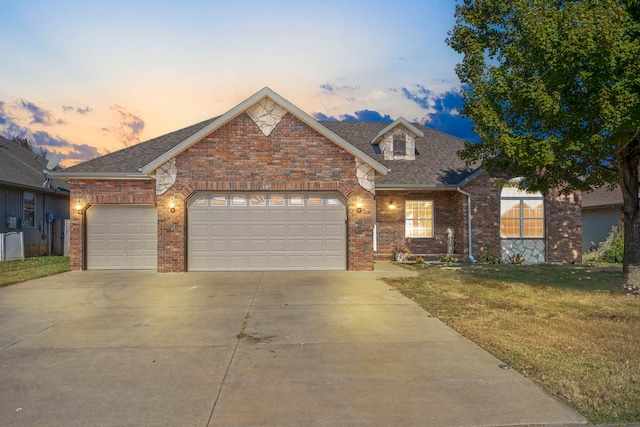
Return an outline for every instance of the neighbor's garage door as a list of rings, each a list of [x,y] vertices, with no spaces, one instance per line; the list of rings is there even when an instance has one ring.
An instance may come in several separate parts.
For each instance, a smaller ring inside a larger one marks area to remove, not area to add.
[[[258,270],[346,270],[346,210],[343,202],[336,194],[266,194],[262,193],[242,194],[198,194],[190,201],[188,216],[188,270],[195,271]]]
[[[93,206],[88,209],[86,218],[87,232],[87,269],[157,269],[157,211],[155,207],[127,207],[105,206]]]

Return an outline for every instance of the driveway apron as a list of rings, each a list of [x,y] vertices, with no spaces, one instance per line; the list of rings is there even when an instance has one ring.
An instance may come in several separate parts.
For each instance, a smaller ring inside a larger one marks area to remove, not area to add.
[[[272,272],[159,274],[147,272],[82,271],[66,273],[0,289],[0,425],[9,426],[455,426],[585,424],[586,420],[515,372],[499,368],[500,362],[381,281],[379,272]]]

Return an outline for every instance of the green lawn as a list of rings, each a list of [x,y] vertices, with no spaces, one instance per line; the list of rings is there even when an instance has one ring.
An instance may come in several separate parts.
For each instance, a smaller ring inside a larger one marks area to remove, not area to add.
[[[70,272],[69,257],[51,256],[39,257],[27,258],[21,261],[12,261],[0,262],[0,287],[2,287],[21,282],[37,278],[44,277],[68,271]]]
[[[416,278],[385,279],[386,281],[428,311],[542,387],[553,396],[575,408],[593,423],[607,424],[640,423],[640,297],[622,294],[622,272],[620,267],[594,267],[575,265],[547,265],[529,266],[452,264],[415,267],[421,274]]]

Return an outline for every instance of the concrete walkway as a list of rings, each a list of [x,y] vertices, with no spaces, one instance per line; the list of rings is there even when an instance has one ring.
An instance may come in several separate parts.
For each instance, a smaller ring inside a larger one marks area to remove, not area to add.
[[[380,272],[279,272],[162,274],[141,272],[71,272],[0,289],[0,424],[4,426],[471,426],[582,424],[586,419],[556,401],[514,371],[499,369],[500,362],[441,323],[376,277]]]

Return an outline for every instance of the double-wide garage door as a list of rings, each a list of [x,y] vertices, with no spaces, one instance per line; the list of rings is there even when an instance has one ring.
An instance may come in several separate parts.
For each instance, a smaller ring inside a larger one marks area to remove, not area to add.
[[[101,206],[91,206],[86,212],[87,240],[87,269],[157,269],[157,210],[155,206],[145,207],[137,207]]]
[[[226,194],[198,194],[190,200],[188,216],[188,270],[194,271],[271,270],[346,270],[346,209],[343,201],[335,194],[278,194],[256,193],[244,194],[230,193]]]

